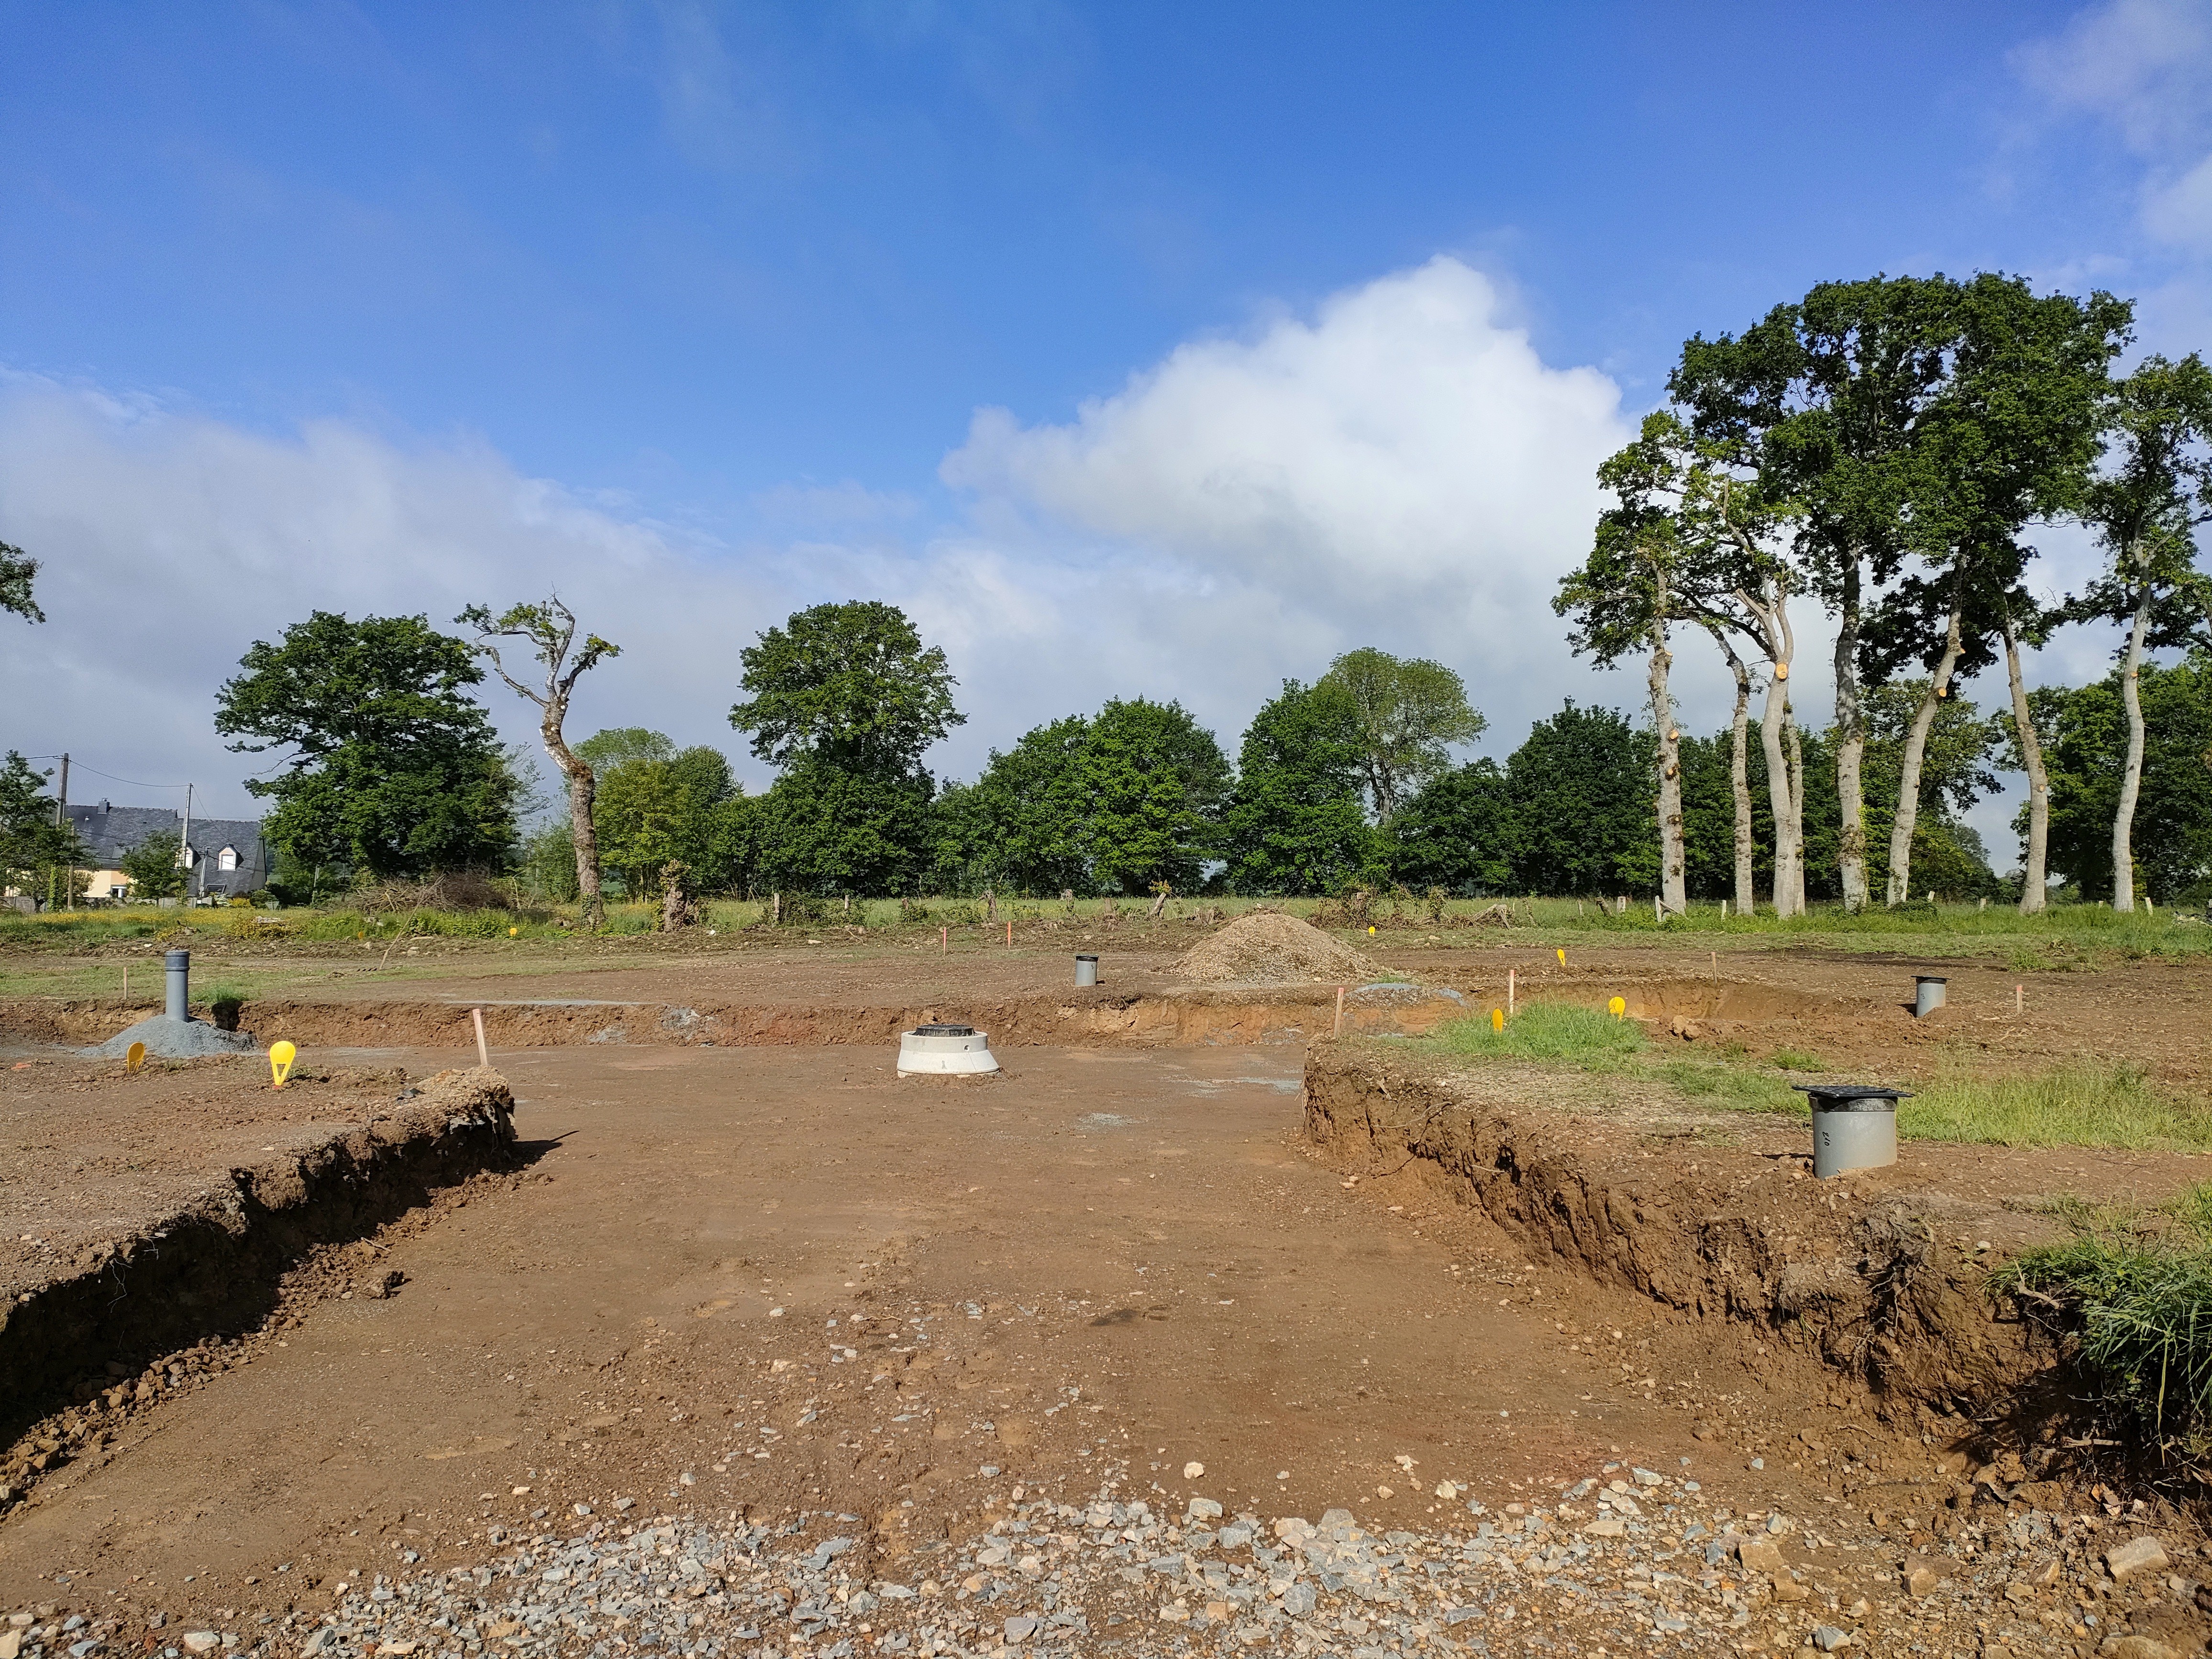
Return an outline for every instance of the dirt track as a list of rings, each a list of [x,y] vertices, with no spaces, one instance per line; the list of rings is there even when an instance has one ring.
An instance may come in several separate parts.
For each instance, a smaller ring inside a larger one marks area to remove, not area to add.
[[[260,1360],[167,1407],[106,1466],[63,1475],[9,1521],[0,1601],[51,1597],[52,1576],[144,1597],[156,1586],[209,1608],[312,1603],[311,1582],[387,1560],[395,1540],[428,1555],[478,1548],[488,1527],[580,1501],[841,1506],[927,1532],[1019,1480],[1077,1480],[1126,1462],[1135,1491],[1183,1492],[1182,1462],[1202,1460],[1214,1496],[1307,1512],[1344,1503],[1382,1522],[1427,1516],[1426,1485],[1448,1476],[1504,1500],[1516,1480],[1579,1468],[1613,1449],[1672,1468],[1684,1455],[1722,1494],[1800,1497],[1786,1472],[1756,1476],[1691,1434],[1691,1418],[1622,1386],[1655,1371],[1697,1376],[1702,1392],[1765,1391],[1753,1378],[1698,1364],[1693,1328],[1552,1274],[1469,1274],[1474,1239],[1380,1213],[1301,1151],[1296,1058],[1228,1049],[1149,1054],[1031,1050],[993,1083],[896,1082],[882,1050],[597,1051],[505,1055],[529,1170],[511,1194],[451,1213],[391,1251],[408,1283],[389,1301],[327,1303]],[[1601,1309],[1624,1333],[1597,1357],[1570,1351],[1547,1315],[1569,1297],[1584,1324]]]

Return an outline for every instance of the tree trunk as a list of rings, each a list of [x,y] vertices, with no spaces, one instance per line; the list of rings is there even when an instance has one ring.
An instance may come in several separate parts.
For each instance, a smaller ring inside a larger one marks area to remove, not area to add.
[[[1793,785],[1784,752],[1784,731],[1789,708],[1789,682],[1794,651],[1794,635],[1787,616],[1787,590],[1779,576],[1769,576],[1758,600],[1743,589],[1737,589],[1737,599],[1756,620],[1772,666],[1760,722],[1762,746],[1767,766],[1771,810],[1774,817],[1775,854],[1773,901],[1778,916],[1785,918],[1803,913],[1802,785]]]
[[[1868,901],[1863,774],[1865,728],[1856,655],[1861,619],[1860,565],[1855,554],[1844,571],[1838,639],[1835,649],[1836,774],[1840,814],[1838,861],[1841,896],[1847,913],[1863,911]]]
[[[2028,800],[2029,826],[2024,864],[2024,885],[2018,908],[2022,915],[2043,914],[2047,905],[2046,874],[2050,787],[2039,738],[2033,725],[2024,683],[2016,632],[2008,611],[2002,621],[2009,687],[2016,732],[2029,781]]]
[[[2112,831],[2113,910],[2126,913],[2134,909],[2134,863],[2131,847],[2132,820],[2137,804],[2145,744],[2145,728],[2139,693],[2138,678],[2151,600],[2150,586],[2144,585],[2131,626],[2121,678],[2122,697],[2128,720],[2128,746]]]
[[[1727,652],[1737,685],[1731,723],[1731,786],[1734,811],[1734,885],[1737,914],[1748,917],[1756,914],[1753,805],[1747,777],[1747,726],[1751,681],[1747,668],[1731,649]]]
[[[1765,762],[1775,840],[1772,902],[1778,918],[1797,915],[1792,872],[1799,859],[1797,822],[1791,810],[1791,792],[1783,738],[1783,725],[1787,706],[1787,680],[1778,676],[1770,679],[1760,720],[1760,734]]]
[[[1911,845],[1917,823],[1920,781],[1928,734],[1942,700],[1947,696],[1950,678],[1961,653],[1961,609],[1955,597],[1949,617],[1944,652],[1908,732],[1902,762],[1896,813],[1892,832],[1887,902],[1892,906],[1908,902],[1910,896]]]
[[[1667,647],[1664,623],[1654,626],[1649,673],[1649,683],[1656,748],[1657,791],[1656,809],[1662,848],[1661,898],[1663,912],[1678,915],[1686,914],[1686,866],[1679,740],[1668,685],[1671,655]]]
[[[1804,768],[1799,723],[1795,720],[1793,705],[1784,704],[1784,725],[1788,756],[1792,823],[1794,827],[1796,851],[1791,871],[1794,911],[1801,915],[1808,912],[1805,839],[1803,827],[1804,793]]]
[[[1755,915],[1754,853],[1752,800],[1747,779],[1747,735],[1751,674],[1719,625],[1707,619],[1703,623],[1726,659],[1735,681],[1735,696],[1730,729],[1730,775],[1734,811],[1734,907],[1737,915]]]
[[[566,744],[562,731],[566,699],[556,698],[545,704],[541,729],[544,746],[568,781],[572,818],[572,835],[583,926],[596,929],[605,921],[600,884],[600,868],[593,815],[597,781],[592,769]]]

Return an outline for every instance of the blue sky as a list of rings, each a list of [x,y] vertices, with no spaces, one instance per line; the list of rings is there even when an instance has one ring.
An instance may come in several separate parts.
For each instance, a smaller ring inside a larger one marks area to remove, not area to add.
[[[48,559],[44,629],[0,622],[0,744],[106,757],[120,776],[182,780],[241,810],[243,769],[207,728],[212,688],[242,649],[310,607],[451,613],[559,584],[631,649],[599,674],[580,723],[641,722],[734,749],[735,648],[797,604],[865,594],[904,601],[952,651],[974,719],[939,763],[960,775],[1030,725],[1118,693],[1182,696],[1231,745],[1275,682],[1363,642],[1443,657],[1467,676],[1501,753],[1563,696],[1627,703],[1637,686],[1572,661],[1544,602],[1595,510],[1589,467],[1649,406],[1685,336],[1734,328],[1823,277],[1988,267],[2136,296],[2148,344],[2191,350],[2212,313],[2212,42],[2203,7],[2133,3],[1818,7],[950,4],[0,7],[0,536]],[[1693,718],[1717,720],[1718,675],[1686,669]],[[2046,672],[2090,672],[2100,647],[2085,637],[2052,653]],[[2054,586],[2084,556],[2054,538]]]

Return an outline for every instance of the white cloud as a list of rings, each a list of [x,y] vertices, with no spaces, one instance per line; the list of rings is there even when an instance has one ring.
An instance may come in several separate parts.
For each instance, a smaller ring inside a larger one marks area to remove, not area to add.
[[[720,720],[736,692],[735,651],[783,602],[775,571],[736,572],[649,524],[616,519],[551,483],[524,477],[479,443],[405,448],[342,422],[316,422],[293,439],[270,438],[152,403],[17,376],[0,386],[0,535],[42,560],[37,596],[51,620],[41,627],[0,616],[0,744],[40,754],[68,750],[87,767],[149,783],[194,782],[216,811],[252,812],[240,781],[269,757],[227,753],[211,729],[215,691],[247,647],[319,607],[358,614],[425,614],[442,627],[468,602],[502,605],[559,586],[590,625],[627,647],[623,659],[594,672],[579,698],[580,725],[658,724],[693,741],[730,740]],[[495,683],[483,696],[512,738],[534,738],[526,707]],[[117,783],[81,778],[74,795],[162,801]]]
[[[1049,569],[1066,637],[1095,639],[1121,660],[1105,665],[1056,652],[1065,678],[1083,684],[1180,684],[1230,740],[1282,674],[1311,677],[1337,652],[1363,643],[1439,658],[1462,671],[1502,730],[1515,730],[1585,678],[1568,664],[1549,601],[1556,580],[1582,557],[1599,502],[1594,468],[1629,435],[1614,383],[1593,369],[1548,368],[1504,311],[1496,284],[1456,259],[1443,258],[1328,299],[1310,319],[1278,315],[1245,337],[1188,343],[1066,423],[1024,426],[1005,410],[982,410],[942,477],[973,498],[975,536],[1004,560]]]
[[[2197,0],[2112,0],[2086,9],[2055,37],[2029,43],[2014,52],[2013,64],[2023,79],[2062,106],[2098,114],[2115,122],[2130,148],[2148,155],[2198,142],[2212,109],[2212,88],[2205,72],[2212,59],[2212,17]]]
[[[2212,250],[2212,14],[2195,0],[2109,0],[2083,10],[2057,36],[2029,43],[2013,53],[2013,68],[2057,110],[2092,115],[2110,123],[2145,167],[2139,191],[2142,228],[2154,240],[2199,254]]]

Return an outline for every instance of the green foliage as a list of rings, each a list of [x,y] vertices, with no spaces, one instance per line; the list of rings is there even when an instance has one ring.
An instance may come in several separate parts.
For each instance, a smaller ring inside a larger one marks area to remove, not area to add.
[[[1656,883],[1659,854],[1649,737],[1632,729],[1626,717],[1612,709],[1577,708],[1571,698],[1559,714],[1538,723],[1508,762],[1505,783],[1516,831],[1515,882],[1528,890],[1552,893],[1648,892]]]
[[[2146,358],[2115,390],[2110,419],[2109,466],[2087,489],[2081,514],[2104,543],[2111,562],[2100,579],[2064,607],[2069,619],[2104,619],[2131,625],[2139,607],[2146,613],[2146,643],[2151,649],[2203,643],[2212,623],[2212,578],[2197,567],[2197,528],[2212,517],[2212,373],[2194,353],[2177,363],[2156,355]]]
[[[1196,885],[1205,860],[1213,855],[1230,770],[1216,741],[1180,705],[1139,700],[1109,702],[1096,717],[1072,716],[1029,732],[1010,752],[994,751],[984,775],[974,786],[949,787],[933,817],[933,882],[968,891],[990,885],[1018,892],[1146,893],[1162,881],[1184,891]]]
[[[901,609],[878,600],[820,605],[792,616],[784,629],[770,629],[739,653],[748,698],[731,708],[731,724],[751,735],[754,755],[783,769],[805,763],[886,780],[906,780],[917,770],[922,751],[966,720],[952,704],[953,679],[941,647],[924,647],[917,631]]]
[[[1223,849],[1231,890],[1245,893],[1311,895],[1335,890],[1362,871],[1369,861],[1371,835],[1362,805],[1363,759],[1368,740],[1358,703],[1340,683],[1328,678],[1310,689],[1287,679],[1279,696],[1260,710],[1243,739],[1237,783],[1223,822]]]
[[[848,769],[836,765],[802,762],[788,768],[758,802],[751,820],[755,834],[755,884],[763,889],[832,896],[847,893],[885,894],[911,891],[925,865],[930,839],[932,787],[927,775],[897,776]]]
[[[573,826],[565,817],[548,823],[526,836],[521,844],[515,872],[522,891],[536,902],[572,902],[579,896]]]
[[[131,899],[139,901],[180,897],[185,893],[189,873],[180,861],[179,838],[164,834],[150,836],[122,854],[119,869],[129,880]]]
[[[33,597],[33,583],[40,564],[20,548],[0,542],[0,611],[11,611],[33,623],[42,623],[46,619]]]
[[[1507,775],[1486,757],[1456,769],[1432,781],[1391,820],[1386,830],[1384,854],[1393,879],[1416,889],[1439,887],[1465,896],[1506,891],[1514,885],[1519,840]]]
[[[593,813],[602,860],[623,872],[627,893],[635,900],[659,895],[666,867],[672,863],[684,864],[698,890],[717,893],[742,889],[751,863],[754,807],[744,797],[722,753],[700,745],[663,758],[632,758],[613,764],[599,775]]]
[[[376,878],[505,864],[513,846],[514,783],[483,709],[465,693],[483,678],[467,644],[430,629],[424,617],[349,620],[341,614],[320,611],[286,629],[279,643],[254,642],[240,661],[243,672],[220,689],[216,726],[238,751],[292,748],[294,758],[276,778],[249,780],[248,791],[277,804],[264,825],[270,842],[295,866],[349,866]]]
[[[1468,703],[1460,676],[1441,665],[1426,659],[1401,659],[1376,648],[1364,647],[1337,658],[1321,683],[1348,695],[1355,711],[1359,733],[1359,763],[1377,822],[1389,822],[1407,794],[1450,766],[1447,746],[1470,742],[1486,728],[1485,718]]]
[[[604,729],[573,745],[573,752],[598,775],[630,762],[666,762],[675,759],[677,751],[673,740],[662,733],[642,727]]]
[[[56,824],[56,802],[43,791],[50,772],[36,772],[19,753],[10,750],[0,767],[0,887],[16,886],[36,896],[46,892],[48,872],[84,858],[84,849],[67,823]]]
[[[2137,683],[2147,732],[2133,840],[2137,878],[2154,901],[2169,904],[2212,878],[2212,653],[2198,653],[2171,669],[2146,664]],[[2084,897],[2112,898],[2112,830],[2128,738],[2118,671],[2106,679],[2081,688],[2043,687],[2030,693],[2032,715],[2043,738],[2051,783],[2049,868]],[[2015,825],[2024,832],[2025,806]]]
[[[1519,1009],[1501,1030],[1494,1030],[1489,1016],[1449,1022],[1438,1028],[1437,1038],[1449,1052],[1462,1054],[1543,1061],[1568,1061],[1602,1066],[1642,1053],[1647,1044],[1640,1026],[1636,1021],[1615,1018],[1611,1013],[1569,1004],[1533,1002]]]
[[[1142,895],[1163,882],[1181,891],[1197,887],[1204,862],[1213,854],[1218,842],[1218,819],[1231,783],[1229,765],[1212,734],[1202,729],[1177,701],[1162,704],[1141,699],[1109,701],[1095,718],[1082,750],[1082,786],[1089,808],[1088,842],[1093,882],[1103,890]]]
[[[2026,1315],[2064,1338],[2094,1379],[2100,1405],[2130,1440],[2156,1448],[2162,1457],[2202,1468],[2212,1449],[2212,1188],[2200,1185],[2162,1206],[2101,1212],[2075,1204],[2060,1212],[2075,1232],[2069,1240],[2025,1250],[1990,1274],[1991,1293],[2012,1298]]]
[[[1009,751],[992,750],[984,773],[974,786],[949,786],[939,798],[936,811],[937,869],[932,884],[945,890],[970,892],[989,885],[1019,893],[1053,894],[1069,890],[1085,896],[1096,890],[1091,872],[1091,799],[1086,763],[1092,723],[1074,714],[1029,731]]]

